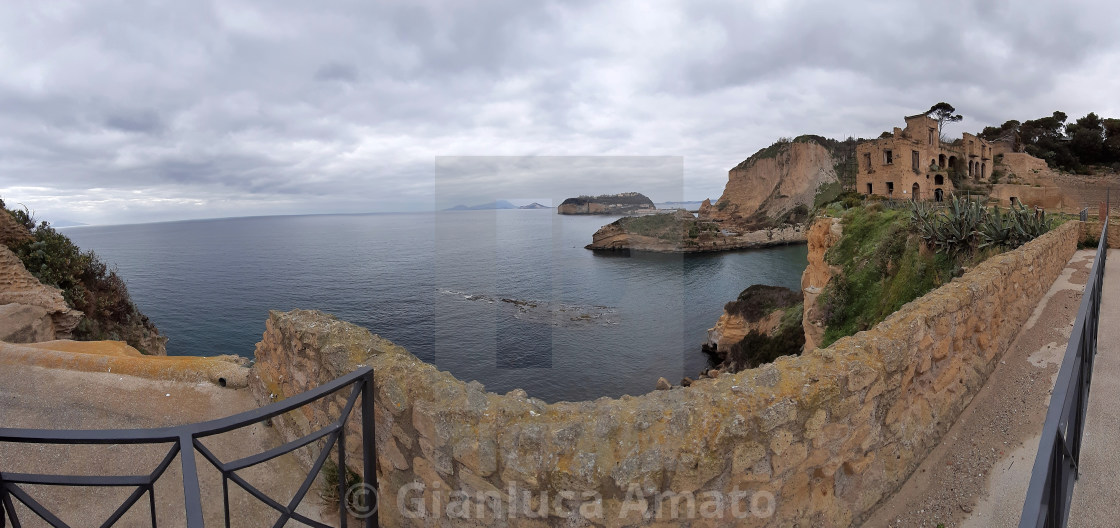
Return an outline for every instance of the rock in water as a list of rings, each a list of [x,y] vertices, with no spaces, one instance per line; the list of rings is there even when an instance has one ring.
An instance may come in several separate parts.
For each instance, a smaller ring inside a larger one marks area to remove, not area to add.
[[[656,387],[657,390],[668,390],[672,388],[671,385],[665,377],[661,377],[657,380]]]

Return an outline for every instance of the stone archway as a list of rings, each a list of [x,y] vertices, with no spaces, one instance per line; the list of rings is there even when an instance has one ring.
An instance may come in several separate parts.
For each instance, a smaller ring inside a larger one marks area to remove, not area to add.
[[[944,185],[944,176],[940,174],[936,174],[934,178],[934,181],[935,185]]]
[[[943,169],[946,168],[946,157],[943,153],[938,156],[938,164],[939,168]]]
[[[916,201],[920,200],[920,187],[918,183],[914,183],[912,187],[912,200]]]
[[[942,202],[944,198],[944,196],[943,189],[939,188],[937,188],[934,192],[934,198],[936,202]]]

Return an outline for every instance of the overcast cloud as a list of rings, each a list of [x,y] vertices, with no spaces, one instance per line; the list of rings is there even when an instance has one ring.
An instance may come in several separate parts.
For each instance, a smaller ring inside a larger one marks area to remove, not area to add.
[[[142,2],[76,0],[68,2],[4,1],[0,6],[0,194],[9,204],[23,203],[46,219],[115,223],[243,215],[426,210],[461,187],[436,188],[448,180],[448,161],[470,157],[550,156],[546,162],[527,165],[552,169],[479,173],[477,162],[468,163],[487,196],[514,198],[638,189],[658,201],[718,197],[731,167],[779,137],[810,133],[834,137],[873,137],[943,99],[966,116],[949,134],[1062,110],[1076,118],[1090,111],[1120,118],[1120,40],[1115,38],[1120,12],[1115,2],[666,2],[424,2],[188,1]],[[644,155],[673,169],[675,185],[643,186],[652,173],[640,169],[618,172],[592,190],[554,170],[565,155],[586,166],[588,156],[609,156],[624,163]]]

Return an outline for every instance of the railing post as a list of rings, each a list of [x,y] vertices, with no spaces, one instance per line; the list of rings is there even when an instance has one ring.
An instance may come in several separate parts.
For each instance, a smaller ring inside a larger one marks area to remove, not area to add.
[[[376,439],[375,435],[374,384],[374,374],[372,370],[364,377],[362,389],[362,430],[363,452],[363,477],[366,507],[371,509],[371,514],[365,520],[365,528],[375,528],[379,525],[377,521],[378,517],[379,499],[377,495],[375,463]]]
[[[182,476],[183,480],[184,503],[186,514],[186,524],[188,528],[204,528],[200,488],[198,478],[193,437],[190,433],[184,433],[179,438]]]
[[[339,501],[340,528],[347,528],[347,485],[349,472],[346,465],[345,458],[346,422],[343,420],[341,434],[339,434],[337,442],[338,457],[337,468],[337,485]]]

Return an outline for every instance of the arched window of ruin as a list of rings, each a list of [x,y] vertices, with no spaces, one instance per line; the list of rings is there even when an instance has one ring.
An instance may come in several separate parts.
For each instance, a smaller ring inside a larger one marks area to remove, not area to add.
[[[940,174],[936,174],[934,180],[935,185],[944,185],[944,176]]]

